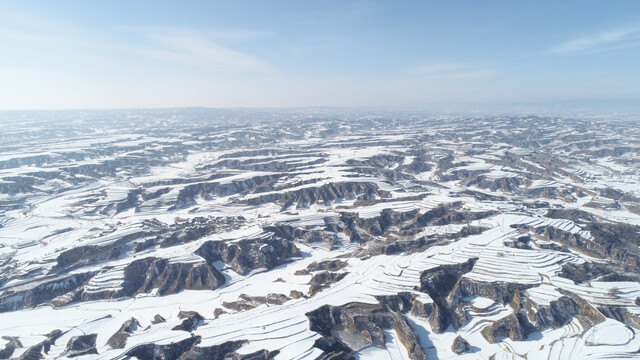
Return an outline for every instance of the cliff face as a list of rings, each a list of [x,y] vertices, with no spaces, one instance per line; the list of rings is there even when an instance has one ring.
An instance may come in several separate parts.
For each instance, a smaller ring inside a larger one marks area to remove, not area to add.
[[[266,203],[274,203],[281,204],[282,209],[286,209],[293,205],[297,208],[304,208],[314,204],[318,204],[327,205],[339,200],[356,199],[366,199],[387,198],[391,196],[389,192],[381,189],[374,182],[340,182],[312,187],[306,187],[298,190],[273,193],[269,194],[261,195],[247,199],[246,203],[250,205],[258,205]]]
[[[86,272],[67,276],[44,281],[32,287],[23,287],[17,286],[6,290],[0,297],[0,312],[12,311],[18,309],[28,308],[54,300],[56,297],[64,295],[79,288],[88,281],[91,277],[95,275],[95,272]]]
[[[323,335],[327,339],[316,343],[317,347],[325,352],[324,356],[328,359],[339,358],[349,358],[354,352],[370,346],[385,348],[385,337],[383,329],[392,329],[396,331],[400,340],[406,348],[412,360],[425,360],[426,356],[418,343],[417,337],[401,313],[384,306],[361,303],[350,303],[343,306],[337,307],[326,305],[306,314],[310,323],[310,330],[315,331]]]
[[[144,360],[164,359],[169,360],[180,360],[195,359],[199,360],[212,359],[255,360],[266,360],[273,359],[279,352],[262,350],[249,354],[238,354],[237,350],[247,342],[245,341],[230,341],[219,345],[204,347],[200,347],[201,336],[192,336],[192,337],[165,345],[145,344],[136,346],[126,352],[126,356]]]
[[[472,270],[477,258],[473,258],[461,264],[444,265],[424,271],[420,277],[420,290],[426,293],[434,300],[434,306],[430,308],[422,306],[419,312],[425,314],[428,318],[433,330],[437,333],[441,333],[447,328],[450,323],[457,329],[466,323],[466,313],[461,309],[461,305],[457,296],[450,300],[450,295],[453,289],[457,287],[462,276]]]
[[[275,238],[268,239],[251,239],[243,240],[233,243],[229,243],[222,241],[208,241],[198,248],[195,253],[205,259],[210,264],[221,260],[225,265],[230,267],[236,272],[242,275],[246,275],[252,270],[259,268],[271,269],[288,261],[292,258],[301,256],[299,251],[292,241]]]

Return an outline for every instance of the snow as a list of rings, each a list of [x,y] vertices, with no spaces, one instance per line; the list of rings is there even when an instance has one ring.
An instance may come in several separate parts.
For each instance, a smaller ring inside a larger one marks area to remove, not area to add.
[[[51,156],[53,160],[40,166],[31,164],[0,170],[0,179],[40,171],[51,173],[82,165],[97,165],[179,144],[189,150],[171,161],[133,171],[121,168],[112,176],[73,175],[86,181],[74,183],[72,178],[47,180],[35,194],[0,195],[1,201],[24,198],[24,208],[0,211],[0,264],[10,263],[0,295],[9,287],[32,286],[29,282],[55,269],[60,253],[78,246],[106,245],[143,230],[142,221],[155,219],[167,224],[200,216],[243,216],[248,223],[230,231],[221,231],[186,244],[164,248],[150,248],[135,255],[89,265],[71,272],[96,271],[83,288],[88,293],[122,289],[125,268],[132,260],[150,256],[176,263],[205,264],[194,252],[206,241],[219,240],[229,242],[272,236],[263,227],[283,223],[307,229],[324,230],[326,220],[338,220],[342,213],[357,213],[362,220],[378,216],[387,209],[399,212],[423,212],[460,200],[467,211],[497,210],[500,214],[469,223],[487,228],[483,233],[431,246],[414,253],[353,258],[353,250],[365,250],[370,244],[349,243],[348,235],[338,233],[336,246],[296,243],[303,256],[268,271],[259,268],[242,277],[221,262],[213,264],[228,281],[217,290],[188,290],[160,297],[157,290],[131,298],[105,301],[81,301],[57,308],[47,305],[0,314],[0,335],[18,336],[26,347],[45,339],[44,334],[56,329],[67,331],[52,347],[46,358],[60,358],[70,337],[97,332],[98,355],[85,358],[115,359],[133,346],[146,343],[168,344],[192,336],[187,332],[170,330],[179,323],[178,314],[181,310],[197,311],[207,319],[193,334],[202,337],[202,346],[216,345],[232,340],[249,340],[238,352],[245,354],[264,349],[281,351],[276,359],[314,359],[322,353],[312,345],[320,335],[310,329],[306,313],[326,304],[338,306],[351,302],[377,303],[376,296],[410,292],[426,305],[434,300],[418,290],[423,270],[479,258],[474,267],[464,278],[484,282],[514,282],[532,286],[525,291],[533,306],[547,306],[562,296],[561,290],[571,291],[595,306],[618,305],[638,315],[635,299],[640,296],[640,284],[633,282],[608,282],[593,280],[583,285],[558,276],[563,264],[598,260],[579,253],[542,249],[551,242],[532,237],[532,249],[511,248],[504,244],[522,235],[516,224],[535,228],[554,227],[592,242],[593,236],[577,221],[545,218],[546,209],[526,209],[521,194],[470,188],[460,182],[440,183],[441,187],[425,182],[437,179],[436,161],[450,153],[462,165],[447,171],[468,170],[490,179],[523,176],[520,170],[496,164],[506,152],[522,155],[522,162],[542,170],[532,155],[540,151],[501,142],[487,143],[480,135],[465,144],[454,137],[435,139],[420,151],[430,152],[433,169],[396,182],[372,176],[355,176],[349,160],[365,160],[378,155],[402,155],[402,166],[414,163],[417,152],[397,143],[451,132],[456,123],[400,128],[381,133],[374,129],[356,134],[347,129],[332,138],[322,138],[315,127],[308,128],[305,138],[277,140],[278,149],[298,151],[284,155],[230,156],[256,147],[218,148],[208,141],[242,140],[246,134],[236,130],[196,134],[177,131],[175,138],[149,135],[130,128],[80,136],[64,141],[49,141],[0,154],[0,161],[43,155]],[[481,297],[466,299],[471,320],[457,331],[451,327],[441,334],[434,333],[426,319],[405,315],[429,358],[496,359],[567,359],[630,358],[640,347],[637,330],[610,318],[587,329],[575,318],[560,328],[533,334],[525,341],[502,340],[492,345],[481,334],[492,322],[514,313],[512,308]],[[583,210],[607,220],[640,225],[640,216],[622,207],[614,211],[585,207],[604,186],[639,196],[637,165],[620,162],[633,159],[632,154],[619,158],[582,159],[580,154],[570,158],[566,169],[572,176],[547,175],[527,180],[521,190],[578,188],[589,195],[575,200],[545,199],[551,207]],[[349,181],[370,182],[392,193],[391,199],[360,206],[352,199],[282,211],[278,203],[248,206],[243,201],[260,196]],[[344,279],[311,297],[289,300],[282,305],[264,304],[244,312],[230,310],[214,319],[213,310],[238,299],[240,295],[263,296],[269,293],[289,295],[291,291],[308,292],[311,275],[293,275],[313,262],[335,259],[347,261]],[[189,184],[211,183],[226,184],[259,176],[277,176],[272,188],[262,192],[247,191],[223,197],[198,196],[194,205],[169,211],[180,190]],[[356,354],[359,359],[408,359],[408,353],[394,329],[384,329],[385,349],[368,347]],[[126,211],[99,211],[116,202],[125,200],[130,190],[140,188],[150,192],[167,187],[169,192]],[[293,166],[292,171],[254,171],[215,167],[223,159],[255,161],[254,165],[276,162]],[[122,350],[107,347],[108,338],[133,316],[142,324]],[[439,224],[419,229],[406,240],[459,233],[468,224]],[[507,197],[507,201],[481,201],[458,192],[470,189]],[[450,347],[458,334],[470,343],[471,351],[458,357]],[[568,151],[553,148],[574,144],[561,141],[548,146],[561,161],[569,159]],[[247,129],[252,141],[265,132],[257,125]],[[167,324],[150,324],[157,313],[167,319]],[[86,153],[82,160],[66,159],[67,154]],[[403,169],[398,162],[386,170]],[[486,152],[461,155],[472,149]],[[506,129],[491,129],[493,133],[507,133]],[[111,153],[88,152],[110,148]]]

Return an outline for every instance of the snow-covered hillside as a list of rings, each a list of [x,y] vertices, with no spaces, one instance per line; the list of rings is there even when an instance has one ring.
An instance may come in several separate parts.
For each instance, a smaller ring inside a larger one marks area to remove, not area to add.
[[[405,113],[391,114],[216,111],[188,110],[30,114],[3,119],[0,152],[0,359],[78,358],[87,359],[449,359],[562,359],[639,358],[640,344],[640,129],[637,122],[511,116],[447,117]]]

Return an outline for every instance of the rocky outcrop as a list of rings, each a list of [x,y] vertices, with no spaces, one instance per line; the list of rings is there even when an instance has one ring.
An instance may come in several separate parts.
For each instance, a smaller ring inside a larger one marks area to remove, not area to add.
[[[351,355],[348,349],[355,351],[371,346],[385,348],[386,341],[383,329],[391,329],[395,330],[401,343],[405,346],[412,360],[425,360],[426,356],[419,345],[415,334],[401,313],[390,311],[379,305],[360,303],[350,303],[339,307],[326,305],[306,314],[310,322],[310,330],[315,331],[328,338],[334,337],[339,339],[340,343],[334,342],[336,349],[330,351],[338,358],[347,358]]]
[[[156,237],[154,241],[164,248],[176,245],[183,244],[198,240],[210,235],[222,232],[230,231],[236,229],[245,223],[245,218],[240,215],[235,217],[196,217],[191,219],[176,221],[176,223],[168,228],[166,232]]]
[[[281,175],[266,175],[262,176],[257,176],[241,180],[235,180],[227,183],[215,182],[206,182],[188,185],[181,189],[178,194],[175,204],[168,209],[173,210],[187,207],[195,204],[197,196],[204,199],[210,199],[214,197],[222,197],[245,192],[252,192],[260,190],[270,190]]]
[[[475,260],[471,258],[468,262],[456,265],[446,265],[422,272],[421,281],[421,286],[420,290],[426,292],[433,299],[433,303],[423,303],[414,298],[411,312],[428,320],[434,332],[443,332],[450,323],[456,330],[468,322],[467,312],[465,308],[469,306],[464,299],[479,297],[489,298],[498,303],[510,306],[515,312],[509,316],[499,320],[483,330],[483,335],[491,342],[497,339],[507,337],[513,340],[523,340],[532,332],[542,331],[551,328],[559,328],[576,316],[581,315],[585,318],[592,316],[588,310],[584,310],[573,297],[565,296],[551,302],[547,305],[532,304],[526,294],[526,290],[536,285],[501,282],[481,282],[462,276],[466,272],[470,271]]]
[[[530,236],[526,235],[521,235],[512,240],[503,241],[505,246],[520,249],[531,249],[530,240],[531,240]]]
[[[204,263],[174,263],[166,259],[160,259],[149,257],[133,261],[124,270],[124,279],[121,288],[117,289],[97,290],[88,291],[81,288],[73,297],[74,301],[80,300],[84,301],[91,300],[109,299],[134,296],[140,293],[148,293],[155,289],[159,295],[175,294],[183,290],[214,290],[225,284],[225,277],[211,265]]]
[[[623,223],[604,221],[587,212],[576,210],[550,209],[546,216],[552,218],[558,218],[571,220],[579,224],[582,229],[588,231],[593,239],[586,239],[578,234],[574,234],[551,226],[529,230],[538,234],[546,239],[557,242],[570,249],[594,257],[611,260],[621,266],[624,272],[640,273],[640,248],[636,245],[640,243],[640,227]]]
[[[110,337],[107,342],[107,345],[115,349],[121,349],[125,347],[128,337],[134,333],[140,326],[139,322],[135,318],[131,318],[123,323],[119,330]]]
[[[458,299],[466,297],[485,297],[491,299],[504,305],[511,303],[514,297],[523,291],[536,285],[524,284],[497,281],[495,282],[481,282],[466,278],[462,278],[456,285],[454,290],[451,295],[451,299]]]
[[[56,259],[58,265],[53,269],[58,272],[67,271],[91,264],[97,264],[106,261],[115,259],[125,254],[131,249],[128,243],[135,239],[142,238],[152,234],[144,231],[140,231],[125,236],[110,244],[102,246],[96,245],[77,246],[61,252]]]
[[[204,243],[195,253],[203,258],[210,264],[220,260],[236,272],[242,275],[247,275],[251,270],[262,268],[270,269],[288,262],[291,258],[300,256],[300,252],[292,241],[284,240],[273,237],[269,239],[248,239],[230,243],[223,241],[209,241]]]
[[[158,314],[157,313],[151,321],[151,324],[157,324],[166,322],[166,319],[160,315]]]
[[[188,243],[219,232],[229,231],[237,228],[246,221],[243,217],[196,217],[185,220],[177,219],[173,225],[167,225],[156,220],[150,220],[145,222],[142,230],[125,235],[112,242],[105,245],[93,245],[77,246],[61,252],[56,258],[57,266],[52,270],[56,273],[68,272],[73,269],[119,258],[157,246],[168,247]]]
[[[545,330],[551,328],[555,329],[564,325],[574,317],[580,313],[580,309],[575,300],[567,296],[563,296],[558,299],[550,302],[549,306],[537,306],[538,310],[535,313],[535,319],[534,324],[537,331]]]
[[[482,334],[488,342],[493,343],[499,342],[501,339],[508,338],[514,341],[521,341],[526,339],[527,335],[525,331],[514,314],[500,319],[485,328],[481,331]]]
[[[599,263],[589,262],[585,262],[580,264],[567,263],[562,265],[562,271],[558,275],[558,276],[572,280],[576,283],[580,284],[605,275],[611,274],[612,272],[607,265]]]
[[[485,230],[483,227],[469,226],[470,221],[481,219],[495,215],[497,212],[492,211],[472,212],[461,208],[462,202],[456,202],[450,204],[440,205],[421,214],[418,210],[414,210],[406,212],[398,212],[391,209],[383,209],[378,216],[365,218],[361,218],[358,213],[341,213],[340,221],[343,225],[333,223],[330,229],[335,232],[342,232],[349,237],[351,242],[364,242],[374,238],[385,237],[393,243],[385,243],[386,248],[381,253],[391,254],[404,251],[418,251],[432,240],[438,240],[455,239],[479,233]],[[429,226],[441,226],[450,224],[467,224],[467,227],[456,233],[442,235],[438,238],[433,237],[409,240]]]
[[[280,352],[261,350],[253,353],[241,355],[236,352],[242,346],[247,342],[244,340],[234,341],[230,341],[217,345],[205,347],[196,346],[201,343],[201,336],[192,336],[183,340],[164,345],[146,344],[139,345],[134,347],[125,353],[125,357],[136,358],[140,360],[153,360],[157,359],[170,360],[269,360],[274,358]]]
[[[354,360],[356,359],[354,351],[351,349],[344,343],[336,337],[328,336],[323,336],[315,341],[314,346],[315,347],[323,351],[323,354],[316,359],[320,360]]]
[[[434,332],[439,333],[443,332],[451,322],[456,329],[465,324],[467,319],[464,311],[461,311],[461,305],[456,301],[450,301],[449,296],[453,289],[457,287],[458,282],[464,274],[471,271],[478,258],[473,258],[461,264],[443,265],[422,272],[420,279],[420,291],[427,293],[433,300],[434,304],[429,306],[420,306],[418,312],[427,316]],[[457,295],[452,295],[452,299],[458,299],[462,297]]]
[[[584,328],[588,328],[605,320],[605,318],[602,313],[592,306],[589,302],[578,295],[572,292],[565,290],[561,289],[557,289],[561,294],[570,298],[578,305],[579,313],[576,317],[582,324]]]
[[[311,285],[308,292],[309,296],[312,296],[323,290],[328,287],[332,284],[337,282],[343,279],[348,273],[322,272],[314,275],[309,282],[310,286]]]
[[[46,339],[43,341],[31,346],[23,353],[17,358],[20,360],[36,360],[43,359],[45,354],[46,355],[50,352],[51,346],[55,344],[56,340],[64,334],[61,330],[55,330],[50,333],[46,335]]]
[[[147,201],[158,198],[163,195],[168,193],[172,190],[171,189],[167,187],[165,187],[151,192],[147,190],[146,190],[141,194],[141,198],[145,201]]]
[[[454,340],[453,344],[452,345],[451,350],[458,355],[460,355],[466,353],[470,350],[469,344],[465,339],[460,336],[457,336]]]
[[[465,226],[460,231],[442,234],[437,234],[425,236],[415,239],[400,237],[399,240],[395,233],[390,234],[388,241],[370,243],[369,247],[362,251],[356,251],[356,255],[361,256],[365,256],[405,254],[409,254],[423,251],[430,247],[438,245],[442,245],[446,243],[473,235],[480,234],[488,229],[484,227],[470,226]]]
[[[95,274],[95,272],[87,272],[49,279],[41,280],[37,282],[18,285],[14,287],[6,288],[0,297],[0,312],[5,312],[32,307],[49,302],[57,297],[79,288]]]
[[[73,357],[92,354],[97,354],[96,345],[97,334],[86,334],[88,335],[75,336],[70,339],[67,344],[66,349],[63,355],[69,357]]]
[[[262,229],[268,232],[273,232],[275,237],[281,238],[299,243],[312,244],[325,243],[331,248],[335,246],[336,238],[335,233],[338,232],[335,227],[332,227],[332,223],[336,223],[330,218],[326,218],[324,222],[329,222],[326,229],[314,229],[310,230],[289,225],[285,223],[280,223],[266,226]]]
[[[242,311],[252,309],[259,306],[264,304],[271,305],[282,305],[291,298],[283,294],[270,293],[265,296],[251,296],[244,294],[240,294],[237,301],[231,302],[223,302],[222,304],[225,308],[237,311]]]
[[[640,329],[640,317],[636,314],[628,310],[625,306],[620,306],[610,305],[608,306],[600,306],[597,308],[605,317],[613,319],[618,321],[628,326],[633,327],[636,329]]]
[[[195,336],[191,336],[190,338],[164,345],[148,344],[137,345],[125,353],[125,357],[136,358],[140,360],[153,360],[157,359],[174,360],[179,359],[184,354],[188,352],[200,342],[202,338]],[[232,344],[227,345],[230,352],[234,351],[240,347],[244,342],[239,341],[231,345]]]
[[[141,203],[140,196],[143,191],[142,187],[137,189],[131,190],[127,193],[127,197],[123,200],[119,202],[115,203],[115,209],[116,213],[120,213],[131,208],[135,208],[137,212],[138,207]]]
[[[179,330],[188,332],[192,332],[204,323],[205,318],[197,312],[193,311],[179,311],[178,318],[183,320],[180,325],[173,327],[172,330]]]
[[[293,191],[274,192],[267,194],[261,195],[243,200],[250,205],[259,205],[267,203],[279,203],[283,210],[295,204],[297,208],[304,208],[314,204],[320,204],[324,205],[341,200],[356,199],[360,198],[365,199],[386,198],[392,196],[389,192],[381,189],[374,182],[340,182],[338,183],[331,183],[315,187],[307,187]]]
[[[412,310],[416,296],[415,294],[408,292],[401,292],[395,295],[381,295],[375,297],[383,307],[387,311],[395,312],[406,313]]]
[[[334,272],[343,268],[347,266],[348,262],[337,259],[332,260],[327,260],[319,262],[314,262],[308,265],[306,269],[296,271],[294,275],[304,275],[308,274],[312,272],[323,271],[327,271]]]
[[[465,186],[472,186],[474,185],[482,189],[486,189],[494,192],[499,191],[504,192],[511,193],[520,188],[521,185],[530,185],[531,181],[518,176],[506,177],[495,178],[487,176],[481,175],[470,181]]]
[[[17,348],[22,348],[23,344],[21,342],[17,337],[3,336],[2,338],[9,341],[1,351],[0,349],[0,359],[10,359],[14,352]]]

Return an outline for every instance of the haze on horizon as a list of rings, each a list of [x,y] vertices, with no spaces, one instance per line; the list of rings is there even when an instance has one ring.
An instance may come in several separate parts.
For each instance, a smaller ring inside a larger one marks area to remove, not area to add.
[[[627,100],[640,98],[640,1],[577,1],[514,2],[358,1],[343,2],[259,1],[208,2],[128,1],[91,2],[83,1],[36,1],[4,2],[0,8],[0,110],[180,107],[400,106],[440,103],[529,102],[587,99]]]

